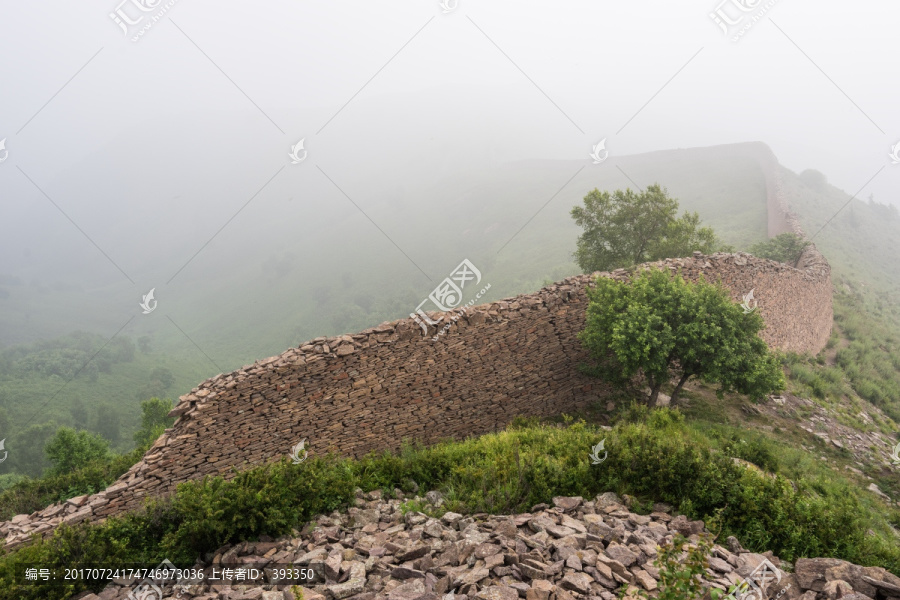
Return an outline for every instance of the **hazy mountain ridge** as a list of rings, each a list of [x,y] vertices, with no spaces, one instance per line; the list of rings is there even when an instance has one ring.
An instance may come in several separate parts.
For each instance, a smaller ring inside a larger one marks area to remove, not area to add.
[[[419,186],[404,185],[364,208],[401,248],[421,248],[423,252],[406,257],[351,204],[341,210],[351,221],[335,220],[332,229],[319,229],[312,237],[278,236],[274,247],[258,243],[266,228],[246,238],[241,247],[207,248],[175,279],[173,288],[157,287],[158,310],[150,315],[140,315],[139,295],[115,287],[79,287],[77,272],[56,284],[35,285],[12,273],[3,277],[0,320],[6,341],[19,338],[38,313],[61,332],[77,328],[110,336],[130,318],[135,318],[120,335],[152,338],[151,350],[126,370],[101,373],[95,384],[77,378],[65,387],[65,395],[50,402],[41,417],[72,424],[69,404],[76,399],[118,415],[124,427],[122,439],[129,439],[127,428],[137,417],[137,399],[126,391],[141,389],[153,367],[170,368],[176,383],[167,393],[177,396],[198,381],[322,335],[351,332],[407,315],[463,257],[474,262],[492,286],[485,301],[527,292],[576,272],[571,254],[578,231],[568,212],[591,188],[612,189],[661,183],[680,201],[682,210],[698,211],[704,223],[713,226],[724,241],[741,248],[766,237],[765,180],[753,155],[770,151],[760,142],[713,147],[671,150],[611,158],[599,166],[588,161],[528,160]],[[0,393],[13,426],[59,390],[65,381],[27,383],[8,373],[0,378]],[[806,217],[807,203],[821,202],[837,212],[842,192],[834,189],[823,196],[785,168],[782,173],[786,194],[812,236],[826,217]],[[858,261],[868,255],[888,256],[893,239],[885,233],[892,223],[875,218],[874,208],[854,203],[864,237],[867,226],[879,227],[877,248],[854,248]],[[840,268],[839,241],[831,241],[832,229],[825,228],[815,241],[830,260]],[[113,292],[118,320],[112,321],[106,292]],[[900,272],[888,269],[886,281],[900,281]],[[852,283],[853,277],[844,270],[839,275]],[[411,262],[423,267],[431,282]],[[393,203],[398,196],[408,199],[402,204]],[[273,232],[290,223],[273,224]]]

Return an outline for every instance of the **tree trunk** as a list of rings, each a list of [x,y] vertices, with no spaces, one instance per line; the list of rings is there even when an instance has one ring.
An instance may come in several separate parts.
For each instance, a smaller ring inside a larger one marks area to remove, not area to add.
[[[691,373],[684,373],[680,379],[673,392],[671,398],[670,406],[673,407],[677,406],[678,399],[681,391],[683,387],[687,380],[691,377]]]
[[[662,381],[656,382],[648,378],[649,382],[651,386],[651,391],[650,396],[648,400],[648,405],[651,409],[656,407],[660,390],[661,389]]]

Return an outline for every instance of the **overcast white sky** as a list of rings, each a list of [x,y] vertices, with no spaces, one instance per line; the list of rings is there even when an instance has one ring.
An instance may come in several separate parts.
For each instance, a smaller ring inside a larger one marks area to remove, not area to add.
[[[278,154],[304,136],[309,147],[330,133],[324,122],[362,88],[332,124],[346,113],[361,112],[376,97],[439,88],[447,95],[443,105],[406,107],[434,120],[435,130],[452,139],[455,124],[475,116],[452,108],[465,97],[478,93],[485,115],[497,111],[518,116],[522,127],[555,128],[572,146],[569,156],[582,156],[585,147],[605,136],[612,154],[753,140],[764,140],[790,169],[817,168],[852,193],[889,162],[889,148],[900,140],[896,39],[900,8],[896,2],[758,2],[750,16],[772,3],[767,13],[737,42],[728,41],[710,17],[718,0],[621,2],[458,1],[456,9],[443,15],[438,1],[374,2],[279,1],[260,3],[177,1],[138,42],[131,42],[109,16],[118,2],[5,2],[0,3],[0,41],[2,45],[0,131],[10,155],[0,175],[0,187],[19,177],[14,166],[50,169],[78,161],[143,120],[161,121],[193,111],[256,111],[258,134],[254,140],[233,139],[233,153],[262,152],[256,144],[271,143]],[[870,186],[884,202],[896,194],[900,168],[879,175]],[[156,9],[143,13],[129,0],[120,5],[121,13],[148,21],[170,1],[142,0]],[[510,156],[547,157],[542,143],[510,150]],[[354,140],[342,140],[347,150],[377,160],[377,148],[352,148]],[[719,6],[730,17],[742,15],[733,0]],[[172,139],[169,151],[177,158],[180,140]]]
[[[446,13],[438,0],[379,2],[274,1],[261,3],[185,0],[142,0],[15,2],[0,0],[0,136],[9,154],[0,165],[0,245],[10,260],[9,248],[27,238],[51,245],[58,227],[74,230],[47,201],[45,193],[103,248],[114,248],[161,214],[173,246],[183,242],[178,226],[215,229],[272,178],[307,177],[309,187],[330,185],[312,169],[317,166],[333,173],[341,185],[363,177],[376,192],[393,190],[407,180],[427,181],[476,167],[529,158],[586,159],[592,145],[604,138],[611,155],[759,140],[769,144],[783,164],[796,171],[815,167],[845,191],[885,202],[900,202],[900,168],[887,155],[900,140],[896,39],[900,4],[883,0],[877,2],[717,0],[618,2],[449,1]],[[709,15],[718,10],[725,18],[752,25],[738,41],[731,41]],[[291,173],[288,151],[302,138],[311,159]],[[121,18],[141,21],[124,32],[110,16],[117,11]],[[130,40],[161,11],[165,11],[136,42]],[[193,251],[207,233],[178,250]]]

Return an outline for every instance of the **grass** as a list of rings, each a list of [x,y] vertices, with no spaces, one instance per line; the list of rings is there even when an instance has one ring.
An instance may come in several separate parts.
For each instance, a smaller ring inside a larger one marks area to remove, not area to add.
[[[67,473],[35,479],[27,478],[15,483],[0,493],[0,521],[6,521],[18,514],[28,514],[42,509],[54,503],[61,502],[77,496],[96,493],[105,489],[142,458],[148,447],[139,447],[126,454],[115,456],[106,461],[99,461]]]
[[[834,296],[835,324],[834,331],[825,350],[817,357],[805,356],[789,353],[783,355],[782,362],[793,393],[814,399],[820,403],[839,409],[847,423],[861,424],[857,417],[861,406],[853,398],[857,396],[875,405],[896,423],[900,421],[900,327],[890,318],[877,316],[867,311],[862,298],[839,291]],[[879,426],[885,434],[894,428],[880,419]],[[834,356],[833,366],[825,356],[831,352]]]
[[[87,563],[158,563],[165,557],[182,566],[229,543],[290,534],[312,518],[350,505],[356,488],[391,490],[414,481],[422,491],[436,488],[445,495],[443,509],[464,513],[512,513],[526,510],[559,494],[591,497],[606,490],[634,496],[644,507],[654,501],[668,502],[690,518],[705,518],[721,537],[734,534],[748,548],[758,551],[770,549],[786,561],[805,556],[834,556],[865,565],[880,565],[900,574],[900,547],[890,531],[890,523],[900,523],[900,513],[872,500],[844,477],[822,468],[799,451],[786,452],[779,442],[732,427],[689,424],[678,411],[634,409],[609,431],[578,421],[568,425],[520,424],[494,434],[422,448],[406,446],[399,454],[371,455],[361,459],[312,458],[297,466],[285,460],[244,472],[227,481],[219,477],[181,484],[173,497],[151,503],[147,508],[97,524],[58,529],[52,537],[0,557],[0,599],[65,598],[84,588],[75,584],[68,589],[17,585],[10,575],[25,564],[74,567]],[[605,438],[610,457],[600,465],[591,465],[587,457],[590,447]],[[774,477],[734,464],[734,454],[774,473]],[[406,503],[406,510],[419,510],[420,503]]]

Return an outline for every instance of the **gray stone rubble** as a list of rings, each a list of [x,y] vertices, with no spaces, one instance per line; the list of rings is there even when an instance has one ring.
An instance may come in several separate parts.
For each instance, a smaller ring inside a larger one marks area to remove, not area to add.
[[[341,600],[615,600],[624,584],[632,597],[636,587],[657,595],[660,573],[653,564],[658,548],[679,533],[697,543],[705,523],[671,515],[671,507],[658,503],[650,515],[633,514],[614,493],[605,493],[588,502],[579,497],[556,497],[552,506],[544,504],[533,507],[530,513],[507,516],[463,515],[447,511],[438,519],[409,509],[401,499],[382,500],[380,492],[358,493],[356,503],[347,512],[321,516],[295,535],[267,541],[245,542],[220,549],[196,566],[209,572],[229,566],[291,564],[311,568],[325,577],[324,582],[300,588],[283,585],[252,586],[211,586],[208,582],[187,586],[183,591],[167,590],[164,599],[227,600],[301,600]],[[789,600],[900,600],[900,579],[880,567],[863,567],[832,558],[799,559],[794,566],[781,561],[770,552],[759,554],[746,551],[734,537],[727,538],[726,547],[714,545],[703,585],[724,590],[741,582],[766,558],[782,571],[780,582],[769,586],[767,597]],[[81,600],[124,600],[139,582],[118,581],[109,585],[102,593],[80,595]],[[425,498],[415,497],[431,512],[444,502],[439,492],[429,492]]]

